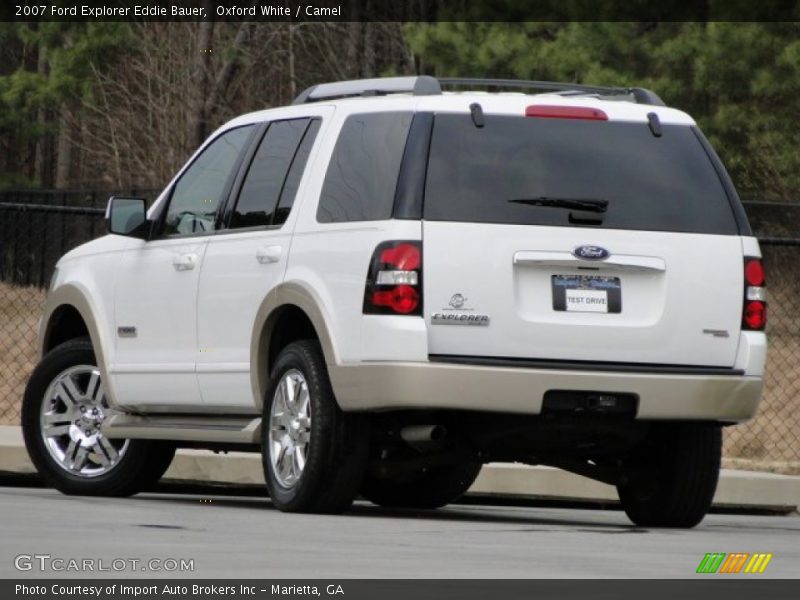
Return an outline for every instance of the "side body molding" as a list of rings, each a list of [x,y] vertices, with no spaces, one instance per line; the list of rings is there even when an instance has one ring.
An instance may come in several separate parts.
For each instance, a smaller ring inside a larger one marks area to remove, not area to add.
[[[280,316],[281,308],[291,306],[301,309],[308,317],[314,327],[320,342],[325,360],[329,368],[339,364],[340,360],[328,326],[329,319],[317,294],[301,282],[289,281],[274,288],[265,298],[258,310],[252,331],[250,351],[251,361],[250,376],[254,400],[260,412],[266,392],[271,365],[269,363],[269,344],[276,324]]]

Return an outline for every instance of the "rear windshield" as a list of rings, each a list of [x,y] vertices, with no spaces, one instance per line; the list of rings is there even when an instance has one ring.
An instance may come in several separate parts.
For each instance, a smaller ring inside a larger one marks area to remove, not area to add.
[[[434,121],[425,194],[424,217],[429,220],[560,226],[582,225],[606,228],[704,233],[735,235],[739,232],[731,206],[717,172],[694,132],[688,126],[662,125],[662,137],[655,137],[645,123],[493,116],[485,116],[485,127],[477,128],[468,114],[439,114]]]

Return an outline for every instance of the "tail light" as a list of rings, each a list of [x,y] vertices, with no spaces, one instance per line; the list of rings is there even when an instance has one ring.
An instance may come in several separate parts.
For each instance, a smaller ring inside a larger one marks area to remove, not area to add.
[[[363,307],[364,314],[393,314],[422,316],[422,250],[420,241],[391,241],[379,244],[373,254],[367,275]]]
[[[767,320],[767,310],[765,280],[765,273],[761,259],[755,258],[745,258],[744,269],[745,288],[743,314],[743,329],[748,330],[759,331],[765,328]]]

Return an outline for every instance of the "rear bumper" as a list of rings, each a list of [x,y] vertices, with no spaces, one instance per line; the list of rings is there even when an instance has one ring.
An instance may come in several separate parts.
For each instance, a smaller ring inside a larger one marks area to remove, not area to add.
[[[740,422],[751,418],[757,410],[763,384],[761,377],[747,376],[611,372],[550,369],[536,369],[448,364],[425,362],[380,362],[349,366],[330,366],[329,370],[335,394],[343,411],[372,411],[410,409],[449,409],[503,412],[535,415],[541,412],[544,394],[550,390],[569,390],[637,394],[639,398],[637,418],[645,420],[712,420],[724,422]]]

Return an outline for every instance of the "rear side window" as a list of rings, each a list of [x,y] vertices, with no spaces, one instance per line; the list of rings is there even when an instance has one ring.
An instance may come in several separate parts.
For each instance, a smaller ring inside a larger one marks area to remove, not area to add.
[[[230,228],[241,228],[272,225],[290,168],[298,152],[299,147],[308,127],[309,119],[295,119],[271,123],[260,143],[243,182],[236,206],[231,217]],[[292,192],[291,200],[287,199],[287,207],[293,202],[295,188]]]
[[[693,131],[688,126],[662,125],[663,136],[654,137],[645,123],[494,116],[486,116],[484,128],[476,128],[469,115],[436,115],[432,138],[425,194],[424,217],[430,220],[501,223],[531,225],[572,226],[570,214],[579,220],[588,213],[564,207],[544,206],[566,200],[607,201],[606,213],[589,215],[596,220],[591,226],[607,228],[724,234],[737,235],[738,229],[730,203],[716,170]]]
[[[312,148],[321,124],[320,119],[313,119],[309,125],[298,148],[283,187],[273,222],[274,225],[279,225],[285,223],[295,199],[299,184],[303,174]]]
[[[317,213],[317,220],[322,223],[379,220],[391,218],[398,175],[413,113],[407,112],[388,112],[356,115],[347,118],[339,135],[324,182]]]

